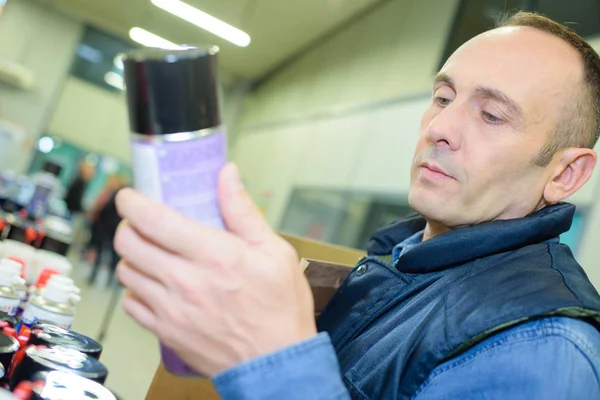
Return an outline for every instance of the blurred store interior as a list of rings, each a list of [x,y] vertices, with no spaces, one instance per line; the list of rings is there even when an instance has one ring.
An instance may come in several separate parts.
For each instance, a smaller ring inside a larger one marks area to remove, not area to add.
[[[230,158],[238,164],[246,186],[271,225],[280,231],[356,248],[364,248],[373,230],[412,212],[407,202],[409,170],[422,112],[431,100],[431,79],[447,56],[469,38],[492,27],[502,13],[513,8],[534,9],[560,21],[573,21],[573,28],[600,51],[600,0],[585,0],[185,0],[194,7],[248,33],[250,41],[230,42],[166,11],[159,0],[0,0],[0,191],[7,210],[18,213],[31,200],[39,173],[58,165],[57,183],[48,210],[49,215],[69,222],[73,232],[68,257],[74,267],[71,276],[82,290],[73,329],[97,339],[113,295],[120,287],[111,280],[113,257],[104,247],[89,249],[93,223],[114,191],[132,183],[127,111],[123,91],[123,66],[118,54],[129,49],[184,44],[192,46],[217,45],[220,49],[219,67]],[[160,359],[157,342],[117,308],[103,339],[103,362],[110,371],[106,385],[125,400],[143,399]],[[578,206],[574,225],[562,240],[568,243],[595,285],[600,288],[600,258],[593,245],[600,242],[600,173],[596,173],[586,187],[569,200]],[[72,214],[66,200],[72,188],[80,205]],[[77,191],[72,185],[84,176],[85,183]]]

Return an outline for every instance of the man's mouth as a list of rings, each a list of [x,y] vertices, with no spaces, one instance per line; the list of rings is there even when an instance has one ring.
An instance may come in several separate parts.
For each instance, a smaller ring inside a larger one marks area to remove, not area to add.
[[[456,179],[439,166],[433,163],[425,162],[421,166],[423,176],[428,179],[434,180],[451,179]]]

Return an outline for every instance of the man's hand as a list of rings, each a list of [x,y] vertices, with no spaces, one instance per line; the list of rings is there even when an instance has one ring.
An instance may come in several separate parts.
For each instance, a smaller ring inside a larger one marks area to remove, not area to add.
[[[231,163],[223,168],[219,178],[219,202],[227,232],[207,228],[182,216],[163,205],[154,202],[129,189],[125,189],[117,195],[117,207],[124,220],[115,237],[115,248],[122,257],[118,270],[118,278],[129,289],[122,306],[126,312],[144,327],[152,332],[166,345],[175,351],[187,364],[201,374],[212,376],[237,364],[309,338],[316,334],[311,290],[298,264],[297,252],[268,226],[244,189],[235,166]]]

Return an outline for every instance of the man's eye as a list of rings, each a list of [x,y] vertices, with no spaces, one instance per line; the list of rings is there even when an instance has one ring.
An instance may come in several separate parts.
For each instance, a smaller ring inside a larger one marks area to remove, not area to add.
[[[501,121],[503,120],[495,116],[494,115],[484,111],[482,111],[482,114],[485,121],[489,123],[496,124],[503,122]]]
[[[437,96],[436,95],[435,100],[438,106],[443,107],[450,105],[451,101],[452,100],[443,97]]]

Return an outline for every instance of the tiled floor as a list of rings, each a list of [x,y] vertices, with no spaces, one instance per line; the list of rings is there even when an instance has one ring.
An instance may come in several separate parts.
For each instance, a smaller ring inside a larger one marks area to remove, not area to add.
[[[141,328],[123,312],[119,304],[113,317],[103,344],[104,350],[100,360],[107,366],[109,373],[106,385],[124,400],[143,400],[148,389],[160,359],[157,340]],[[81,289],[82,300],[78,307],[73,329],[93,338],[97,339],[112,293],[104,287],[107,276],[104,269],[99,275],[94,287],[88,287],[86,280],[90,273],[91,268],[87,263],[72,259],[74,266],[72,277]]]

